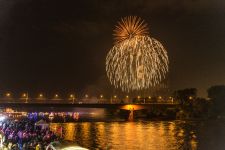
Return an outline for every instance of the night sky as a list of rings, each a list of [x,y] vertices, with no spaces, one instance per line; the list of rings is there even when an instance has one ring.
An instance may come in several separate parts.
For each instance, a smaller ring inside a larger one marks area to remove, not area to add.
[[[0,92],[10,91],[15,92],[29,91],[34,93],[42,91],[49,92],[57,92],[84,91],[90,87],[95,86],[97,90],[104,86],[108,86],[109,82],[106,77],[105,66],[105,58],[107,53],[113,44],[113,38],[112,34],[115,25],[120,18],[129,15],[136,15],[141,17],[148,23],[150,30],[150,36],[154,37],[160,41],[168,51],[169,59],[168,87],[172,90],[195,87],[199,89],[199,96],[206,96],[206,89],[212,85],[225,84],[225,1],[221,0],[173,0],[169,1],[161,0],[116,0],[112,1],[100,0],[12,0],[0,0]]]

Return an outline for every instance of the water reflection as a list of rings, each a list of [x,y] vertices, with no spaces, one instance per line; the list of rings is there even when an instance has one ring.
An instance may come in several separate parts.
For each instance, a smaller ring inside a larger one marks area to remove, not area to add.
[[[64,139],[67,140],[73,140],[75,131],[77,130],[75,130],[76,126],[72,123],[69,123],[65,124],[64,128],[66,128],[62,131],[64,131]]]
[[[136,149],[149,150],[156,150],[154,149],[163,150],[174,150],[187,149],[196,150],[198,145],[196,134],[194,130],[190,126],[186,127],[186,122],[175,121],[171,122],[165,121],[160,121],[158,122],[104,122],[95,122],[73,123],[69,123],[57,124],[55,123],[51,124],[51,127],[58,128],[63,127],[63,137],[67,140],[75,141],[75,142],[84,147],[92,149],[114,149],[116,150],[121,149],[132,150]]]

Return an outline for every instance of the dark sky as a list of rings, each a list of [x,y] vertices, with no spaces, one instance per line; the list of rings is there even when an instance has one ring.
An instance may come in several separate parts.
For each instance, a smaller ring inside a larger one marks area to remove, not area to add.
[[[129,15],[137,15],[145,19],[149,25],[150,31],[150,35],[160,41],[168,51],[170,63],[170,70],[168,76],[168,85],[171,90],[193,87],[198,88],[200,96],[205,96],[205,90],[212,85],[221,84],[225,84],[225,1],[221,0],[172,0],[168,1],[162,0],[110,0],[112,1],[103,0],[0,0],[0,92],[9,91],[29,91],[33,92],[40,91],[52,92],[59,91],[82,91],[92,85],[108,84],[105,71],[105,58],[107,53],[113,44],[113,39],[112,35],[115,24],[122,17]]]

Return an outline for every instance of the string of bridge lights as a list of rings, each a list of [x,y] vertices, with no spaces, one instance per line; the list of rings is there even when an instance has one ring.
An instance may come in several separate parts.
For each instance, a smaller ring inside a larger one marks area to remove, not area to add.
[[[116,96],[118,95],[112,95],[114,96],[110,96],[110,98],[117,99],[129,99],[132,98],[128,95],[121,97]],[[22,99],[27,99],[31,98],[29,94],[30,93],[22,93],[20,97]],[[42,93],[40,93],[36,96],[32,98],[43,99],[47,99],[47,97]],[[8,92],[3,95],[4,98],[13,98],[13,94],[10,92]],[[149,96],[141,96],[139,95],[135,97],[131,97],[134,98],[141,99],[143,98],[152,99],[153,97]],[[77,98],[75,94],[69,94],[67,98],[66,99],[73,100],[73,99],[77,99]],[[58,94],[54,94],[52,97],[52,99],[64,99]],[[78,98],[85,98],[87,99],[92,98],[90,95],[86,94],[81,97]],[[104,95],[102,94],[98,95],[100,96],[92,96],[95,97],[102,99],[105,99]],[[159,100],[164,98],[161,96],[157,96],[155,97],[154,98],[160,99]],[[172,96],[168,96],[170,97],[166,97],[170,100],[174,99],[173,98]],[[192,99],[192,97],[189,97],[189,99]],[[65,99],[65,96],[64,98]]]

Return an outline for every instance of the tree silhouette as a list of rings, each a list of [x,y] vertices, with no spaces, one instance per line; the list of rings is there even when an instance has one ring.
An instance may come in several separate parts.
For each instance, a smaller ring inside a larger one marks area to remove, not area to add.
[[[208,93],[208,97],[211,99],[212,103],[212,114],[217,116],[224,115],[225,115],[225,85],[218,85],[210,87],[207,91]]]
[[[185,105],[185,104],[189,104],[191,101],[191,100],[196,98],[197,96],[197,89],[195,88],[186,88],[188,89],[178,90],[174,92],[174,96],[176,99],[177,100],[182,104]]]

